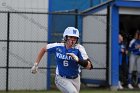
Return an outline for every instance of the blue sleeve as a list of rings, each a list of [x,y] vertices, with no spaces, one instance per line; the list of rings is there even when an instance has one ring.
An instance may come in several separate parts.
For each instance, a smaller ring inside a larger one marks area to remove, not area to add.
[[[133,44],[132,46],[127,49],[130,51],[134,51],[135,49],[135,45]]]
[[[122,65],[122,53],[119,53],[119,65]]]
[[[55,54],[55,51],[56,53],[57,43],[51,43],[53,44],[49,44],[46,46],[47,52],[54,52]]]
[[[132,40],[130,43],[128,50],[131,51],[132,51],[136,50],[135,45],[136,41]]]

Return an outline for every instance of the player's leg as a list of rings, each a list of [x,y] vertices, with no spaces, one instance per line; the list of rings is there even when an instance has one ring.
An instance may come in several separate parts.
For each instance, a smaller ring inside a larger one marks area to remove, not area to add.
[[[118,85],[118,89],[123,89],[122,82],[123,84],[123,70],[122,65],[119,65],[119,78]]]
[[[138,76],[137,74],[138,78],[138,88],[140,88],[140,56],[138,56],[137,63],[137,68]]]
[[[56,75],[55,79],[55,83],[58,89],[63,93],[79,93],[75,87],[70,80],[71,79],[67,79],[62,77],[58,75]]]
[[[71,81],[75,87],[78,92],[79,93],[80,89],[81,82],[80,81],[80,76],[79,74],[78,78],[71,80]]]
[[[132,73],[134,70],[135,66],[135,62],[136,56],[134,54],[130,54],[129,63],[129,67],[128,80],[128,87],[129,89],[133,89],[132,82]]]

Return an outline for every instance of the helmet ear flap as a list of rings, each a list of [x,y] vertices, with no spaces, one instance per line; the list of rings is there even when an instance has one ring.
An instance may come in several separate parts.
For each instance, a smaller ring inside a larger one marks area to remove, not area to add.
[[[67,41],[68,36],[67,35],[64,37],[64,41]]]
[[[79,39],[78,37],[76,43],[78,43]]]

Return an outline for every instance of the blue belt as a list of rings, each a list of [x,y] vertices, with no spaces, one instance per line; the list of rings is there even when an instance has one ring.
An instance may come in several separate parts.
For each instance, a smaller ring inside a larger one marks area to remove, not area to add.
[[[59,75],[62,77],[69,79],[76,79],[78,76],[78,74],[74,76],[67,76]]]

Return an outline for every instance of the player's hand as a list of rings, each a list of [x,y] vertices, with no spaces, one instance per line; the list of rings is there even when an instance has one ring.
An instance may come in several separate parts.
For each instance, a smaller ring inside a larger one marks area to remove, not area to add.
[[[67,53],[67,55],[72,57],[74,60],[78,62],[79,60],[79,58],[73,53]]]
[[[35,74],[38,72],[38,64],[35,63],[33,67],[32,66],[31,71],[34,75]]]
[[[136,45],[135,48],[138,49],[140,48],[140,45]]]

